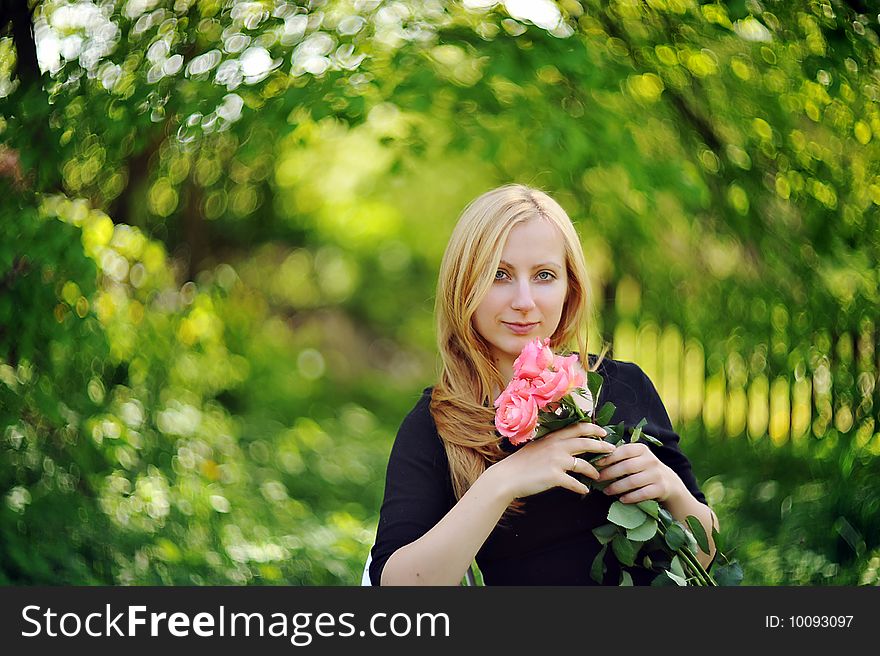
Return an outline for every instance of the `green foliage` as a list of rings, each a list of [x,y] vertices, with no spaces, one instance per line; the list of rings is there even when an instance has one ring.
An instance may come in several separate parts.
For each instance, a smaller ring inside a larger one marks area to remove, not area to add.
[[[724,562],[717,568],[721,574],[721,580],[710,575],[696,557],[697,546],[704,547],[704,553],[710,553],[704,529],[696,517],[688,516],[685,522],[676,521],[667,510],[660,508],[656,501],[628,505],[618,500],[611,504],[607,517],[610,523],[597,528],[592,532],[603,547],[598,559],[602,561],[602,567],[594,561],[590,574],[597,583],[604,584],[607,568],[604,564],[609,541],[616,560],[620,566],[631,568],[637,565],[655,573],[651,585],[665,585],[669,584],[706,586],[725,585],[738,585],[742,579],[742,569],[738,562],[731,560],[719,550],[715,558]],[[621,579],[620,585],[626,585],[625,579]],[[693,537],[695,532],[700,534],[698,538]]]
[[[43,253],[56,264],[53,274],[9,276],[13,299],[25,294],[50,300],[43,312],[58,318],[58,324],[30,320],[51,330],[40,334],[40,352],[55,354],[52,362],[9,345],[4,365],[6,393],[15,403],[5,404],[7,503],[0,518],[5,536],[4,576],[6,581],[117,583],[157,583],[333,582],[346,575],[370,538],[362,523],[366,518],[353,503],[367,475],[366,463],[382,461],[361,439],[374,434],[370,415],[353,404],[343,404],[320,425],[292,411],[289,425],[274,425],[255,415],[237,421],[217,400],[234,391],[257,358],[229,352],[221,316],[235,316],[235,304],[248,301],[238,296],[233,278],[215,285],[172,287],[162,247],[126,225],[114,226],[104,215],[81,204],[51,197],[31,226],[6,240],[38,266]],[[79,297],[72,295],[69,276],[77,274],[78,290],[92,287],[90,320],[97,326],[84,336],[81,318],[72,319],[52,304],[66,302],[86,315]],[[345,432],[352,461],[333,465],[336,451],[325,430]],[[320,484],[298,476],[307,469],[326,470]],[[284,533],[267,533],[266,526],[285,526]],[[326,480],[336,478],[335,492],[328,494]],[[69,565],[65,562],[72,548],[79,556]],[[39,242],[42,229],[54,238]],[[9,363],[20,353],[16,370]],[[327,569],[313,571],[317,560]]]
[[[4,464],[0,471],[0,486],[7,501],[0,509],[2,569],[0,581],[25,580],[46,583],[100,583],[107,563],[100,544],[88,544],[79,528],[71,526],[64,543],[57,540],[58,531],[72,520],[81,519],[90,508],[90,478],[107,470],[102,456],[80,429],[83,416],[96,411],[103,393],[99,383],[109,351],[90,308],[95,292],[96,267],[79,245],[80,230],[73,225],[63,224],[32,207],[17,205],[13,199],[12,207],[0,214],[0,249],[2,253],[0,310],[0,424],[4,431]],[[107,529],[106,518],[96,517],[98,531]],[[26,512],[34,521],[22,522],[18,516]],[[97,572],[90,565],[97,560]]]
[[[718,515],[722,531],[722,547],[742,565],[744,585],[855,585],[876,582],[872,579],[869,548],[864,552],[859,544],[872,545],[879,538],[873,515],[880,503],[874,480],[876,456],[854,445],[855,440],[838,439],[836,446],[819,455],[812,449],[789,444],[779,448],[765,441],[752,443],[740,439],[718,440],[694,433],[685,437],[691,456],[710,471],[720,472],[703,483],[707,499]],[[849,541],[840,534],[843,519],[859,537]],[[854,450],[856,463],[850,471],[840,468]],[[710,570],[716,577],[716,568],[726,563],[719,561]]]

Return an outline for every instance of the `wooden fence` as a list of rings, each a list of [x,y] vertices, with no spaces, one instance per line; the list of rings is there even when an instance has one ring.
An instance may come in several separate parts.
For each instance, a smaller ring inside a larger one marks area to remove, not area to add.
[[[707,353],[700,341],[686,337],[676,325],[661,326],[651,321],[633,322],[621,319],[613,330],[613,358],[637,362],[654,382],[675,426],[683,429],[700,424],[711,436],[746,437],[751,440],[770,439],[775,444],[805,444],[810,440],[837,441],[841,435],[847,435],[857,449],[865,449],[880,456],[880,433],[875,432],[878,407],[876,335],[874,323],[865,319],[858,334],[847,333],[837,336],[817,332],[810,344],[788,351],[784,367],[769,362],[768,349],[781,347],[770,340],[747,345],[741,340],[733,340],[735,346]]]

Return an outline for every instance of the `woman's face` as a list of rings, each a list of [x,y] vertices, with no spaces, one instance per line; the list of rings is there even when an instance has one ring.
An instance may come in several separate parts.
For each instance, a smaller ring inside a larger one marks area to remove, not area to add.
[[[563,237],[557,228],[546,219],[532,218],[513,227],[504,246],[500,263],[490,290],[480,304],[472,319],[476,330],[488,343],[500,372],[508,378],[512,375],[513,362],[527,343],[537,338],[551,337],[559,323],[568,291],[567,271]]]

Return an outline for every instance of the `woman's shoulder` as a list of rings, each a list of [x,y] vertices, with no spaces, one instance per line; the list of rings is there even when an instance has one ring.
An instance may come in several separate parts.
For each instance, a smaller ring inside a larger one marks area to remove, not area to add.
[[[397,444],[406,448],[428,448],[443,451],[442,444],[435,422],[430,410],[433,387],[427,387],[422,392],[412,408],[406,415],[401,423],[397,436]]]
[[[433,428],[434,424],[430,410],[430,405],[433,389],[433,387],[428,387],[423,390],[413,406],[405,416],[402,425],[408,424],[426,426],[430,424]]]

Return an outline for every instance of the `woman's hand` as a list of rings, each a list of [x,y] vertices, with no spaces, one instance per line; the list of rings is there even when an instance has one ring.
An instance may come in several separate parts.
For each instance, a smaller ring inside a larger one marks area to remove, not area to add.
[[[619,500],[624,503],[636,503],[651,499],[663,502],[688,492],[677,474],[660,460],[644,443],[637,442],[620,445],[612,454],[596,461],[596,466],[602,468],[598,481],[615,481],[603,488],[604,493],[610,495],[620,495]]]
[[[532,495],[554,487],[563,487],[579,494],[589,493],[589,488],[568,473],[579,473],[595,480],[599,480],[599,473],[593,465],[575,456],[585,453],[595,454],[612,453],[616,447],[600,439],[607,434],[604,429],[592,423],[578,422],[555,431],[527,444],[512,454],[488,468],[484,474],[495,478],[499,487],[504,490],[511,500]]]

